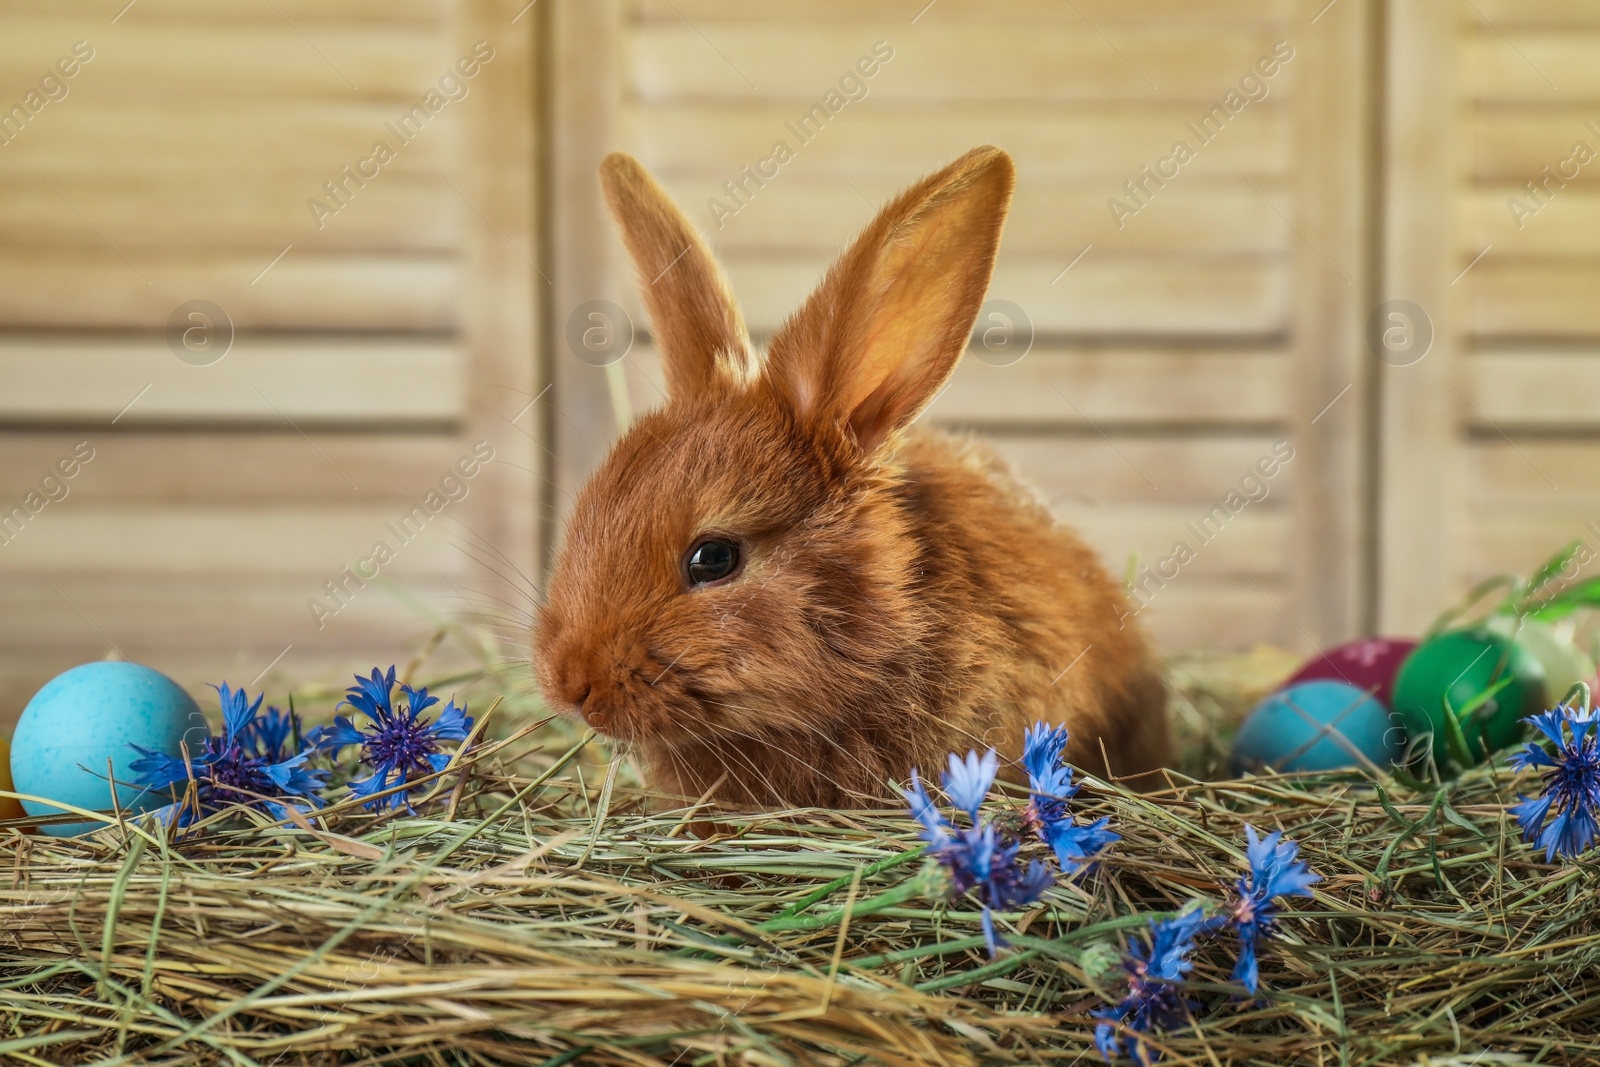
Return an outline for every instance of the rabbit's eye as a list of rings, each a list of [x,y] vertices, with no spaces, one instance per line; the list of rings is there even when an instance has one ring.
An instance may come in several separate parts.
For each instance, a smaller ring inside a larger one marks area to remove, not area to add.
[[[730,578],[738,571],[741,561],[740,547],[735,541],[719,538],[702,540],[690,550],[686,558],[685,567],[690,584],[695,586],[711,584]]]

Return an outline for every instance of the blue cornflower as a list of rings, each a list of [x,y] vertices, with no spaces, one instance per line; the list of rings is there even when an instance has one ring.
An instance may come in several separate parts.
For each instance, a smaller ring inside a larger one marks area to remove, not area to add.
[[[936,855],[950,843],[955,830],[939,811],[935,803],[928,794],[917,770],[913,768],[911,775],[911,789],[903,791],[909,805],[912,817],[924,828],[920,835],[929,845],[929,853]]]
[[[1183,996],[1181,982],[1193,965],[1189,958],[1195,948],[1195,938],[1205,925],[1203,913],[1197,907],[1170,919],[1150,922],[1147,949],[1135,943],[1129,946],[1122,965],[1127,977],[1128,992],[1118,1004],[1097,1009],[1090,1014],[1102,1021],[1095,1026],[1096,1047],[1109,1062],[1123,1049],[1139,1064],[1151,1064],[1160,1056],[1149,1049],[1140,1036],[1152,1031],[1176,1028],[1197,1005]],[[1118,1022],[1130,1033],[1118,1034]]]
[[[998,770],[998,755],[992,747],[980,758],[975,751],[969,751],[964,760],[951,753],[948,758],[948,768],[943,777],[944,791],[957,808],[964,811],[976,822],[979,817],[978,813],[987,796]]]
[[[285,712],[273,706],[269,706],[249,722],[246,732],[255,744],[260,754],[270,762],[279,762],[295,755],[315,748],[314,736],[303,733],[300,716],[292,710]]]
[[[194,803],[187,798],[156,810],[163,820],[180,827],[231,804],[259,808],[282,819],[286,804],[303,810],[305,804],[321,805],[316,791],[324,786],[325,771],[304,766],[311,754],[299,742],[298,716],[269,708],[264,717],[258,717],[262,695],[252,703],[243,689],[232,690],[225,682],[217,688],[224,721],[222,736],[207,736],[198,752],[188,751],[187,760],[132,744],[141,755],[130,764],[135,783],[147,789],[166,790],[193,782]]]
[[[1239,940],[1239,955],[1232,976],[1254,994],[1258,987],[1258,945],[1274,933],[1278,910],[1277,898],[1287,896],[1312,896],[1310,886],[1322,878],[1298,860],[1299,844],[1282,840],[1282,831],[1275,831],[1259,839],[1253,827],[1246,824],[1248,872],[1237,884],[1238,897],[1221,915],[1222,923],[1234,931]]]
[[[392,701],[396,670],[392,665],[385,674],[374,668],[369,679],[356,675],[356,685],[347,690],[345,702],[373,720],[363,728],[356,727],[348,717],[337,716],[332,727],[322,732],[317,743],[335,756],[347,745],[360,745],[361,760],[375,770],[369,778],[350,784],[353,796],[369,797],[444,769],[451,757],[438,749],[441,741],[466,739],[474,720],[452,701],[440,712],[435,722],[418,716],[440,700],[425,689],[400,685],[406,704],[397,710]],[[407,789],[366,802],[368,808],[409,806]]]
[[[981,902],[984,936],[991,955],[995,955],[1003,942],[994,929],[992,911],[1009,910],[1037,900],[1053,881],[1053,873],[1041,861],[1033,860],[1025,868],[1019,860],[1020,842],[1004,843],[993,826],[981,819],[979,812],[998,768],[998,758],[992,748],[982,759],[972,751],[964,761],[952,754],[943,781],[946,794],[973,819],[971,827],[959,828],[946,819],[929,796],[916,770],[912,772],[911,788],[903,792],[913,817],[923,828],[921,835],[929,844],[928,854],[948,870],[953,898],[975,890]]]
[[[1029,776],[1031,798],[1024,818],[1052,849],[1063,872],[1072,872],[1097,851],[1121,837],[1107,828],[1110,819],[1104,817],[1091,823],[1080,823],[1068,813],[1067,802],[1077,791],[1071,768],[1065,764],[1063,756],[1068,737],[1066,726],[1049,726],[1041,721],[1027,731],[1022,762]]]
[[[1537,798],[1519,797],[1520,802],[1509,809],[1517,819],[1525,841],[1537,842],[1546,848],[1547,863],[1558,854],[1571,858],[1593,846],[1600,828],[1600,736],[1594,712],[1574,705],[1563,705],[1523,720],[1537,727],[1556,748],[1552,756],[1541,743],[1527,742],[1523,750],[1510,756],[1510,764],[1517,769],[1544,768],[1543,785]],[[1545,825],[1553,809],[1555,818]]]

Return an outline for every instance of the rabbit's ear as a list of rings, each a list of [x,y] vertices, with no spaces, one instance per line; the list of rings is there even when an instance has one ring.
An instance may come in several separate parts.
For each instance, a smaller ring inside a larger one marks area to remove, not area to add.
[[[708,392],[726,378],[741,382],[755,371],[746,329],[717,264],[697,232],[663,190],[633,157],[613,152],[599,166],[603,194],[635,265],[655,340],[661,352],[669,394],[678,399]]]
[[[767,379],[806,418],[849,424],[864,449],[873,451],[893,432],[909,423],[933,400],[948,379],[965,346],[988,285],[1014,182],[1014,167],[1009,155],[996,147],[973,150],[898,196],[884,209],[829,272],[817,290],[772,340],[766,360]]]

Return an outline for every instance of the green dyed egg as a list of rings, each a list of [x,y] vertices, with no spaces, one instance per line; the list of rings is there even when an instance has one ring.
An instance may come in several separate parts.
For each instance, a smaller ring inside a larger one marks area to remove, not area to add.
[[[1441,767],[1450,762],[1444,715],[1445,696],[1456,714],[1472,760],[1480,763],[1488,755],[1516,743],[1525,734],[1522,719],[1544,709],[1546,701],[1544,667],[1524,648],[1482,627],[1471,630],[1444,632],[1422,643],[1406,660],[1396,678],[1394,708],[1412,738],[1431,732],[1434,758]],[[1507,677],[1510,683],[1468,715],[1461,712],[1475,697]]]

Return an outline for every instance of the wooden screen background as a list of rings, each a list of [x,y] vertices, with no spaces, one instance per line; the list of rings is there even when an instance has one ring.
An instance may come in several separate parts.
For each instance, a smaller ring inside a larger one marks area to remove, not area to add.
[[[577,486],[630,415],[659,401],[660,374],[630,274],[600,206],[593,168],[608,150],[633,151],[664,180],[721,254],[758,341],[796,307],[828,263],[892,192],[979,143],[999,143],[1016,156],[1020,182],[991,297],[1020,307],[1032,325],[1032,348],[1007,366],[976,348],[928,417],[991,438],[1121,572],[1135,559],[1144,617],[1167,649],[1274,642],[1302,651],[1372,629],[1415,630],[1479,576],[1532,565],[1566,538],[1585,537],[1600,554],[1599,362],[1600,160],[1582,166],[1518,225],[1506,202],[1600,132],[1600,13],[1580,0],[819,0],[346,0],[15,2],[0,12],[0,110],[18,103],[82,40],[95,54],[0,150],[0,506],[20,502],[83,441],[95,454],[0,552],[0,719],[51,673],[116,648],[189,682],[333,680],[347,667],[401,659],[445,618],[487,619],[516,648],[542,565]],[[481,40],[495,57],[319,229],[306,206]],[[496,457],[344,606],[323,591],[482,440]],[[164,334],[175,308],[200,298],[224,307],[238,331],[232,351],[210,367],[180,361]],[[597,298],[628,308],[638,333],[627,357],[607,368],[578,359],[567,342],[573,312]],[[1421,308],[1433,337],[1421,360],[1373,355],[1368,316],[1390,300]],[[724,185],[770,158],[778,140],[793,152],[764,183],[731,200]],[[827,120],[805,139],[790,128],[820,105]],[[315,626],[306,601],[319,596],[338,612]]]
[[[113,650],[168,671],[187,684],[338,680],[347,667],[402,660],[434,621],[473,608],[527,605],[515,574],[535,574],[539,407],[525,408],[537,393],[534,29],[515,4],[498,0],[262,0],[101,0],[72,5],[20,0],[0,10],[0,99],[9,110],[83,40],[94,57],[0,149],[0,496],[9,510],[84,441],[94,456],[0,551],[0,715],[9,718],[50,674]],[[209,367],[180,361],[164,335],[174,309],[200,298],[224,308],[237,331],[232,350]],[[482,40],[495,56],[404,145],[387,129]],[[481,439],[496,455],[404,545],[387,528],[441,482]],[[380,139],[397,152],[319,228],[308,205],[345,166],[357,167]],[[340,576],[383,539],[395,554],[363,588]],[[333,580],[346,591],[342,603],[324,589]],[[317,616],[312,597],[337,614]]]
[[[1588,557],[1600,551],[1600,406],[1600,182],[1600,6],[1575,0],[1473,0],[1457,4],[1406,0],[1393,4],[1388,63],[1399,72],[1390,100],[1383,196],[1383,299],[1404,298],[1427,309],[1436,332],[1433,350],[1415,366],[1380,366],[1382,408],[1379,579],[1374,595],[1383,624],[1396,629],[1420,626],[1446,601],[1479,579],[1509,570],[1524,572],[1569,539],[1582,539]]]

